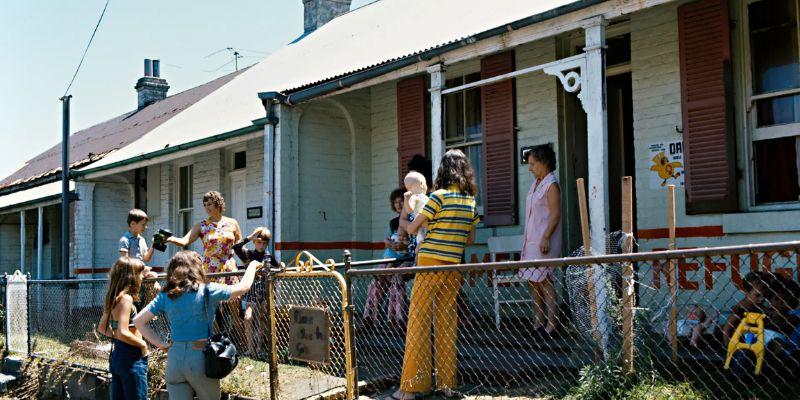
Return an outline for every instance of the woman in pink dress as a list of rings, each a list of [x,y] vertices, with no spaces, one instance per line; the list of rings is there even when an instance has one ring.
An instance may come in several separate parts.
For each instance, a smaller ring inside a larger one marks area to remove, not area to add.
[[[532,148],[526,155],[528,166],[535,179],[527,195],[523,245],[521,253],[521,260],[531,260],[561,257],[562,246],[561,209],[560,189],[555,174],[556,162],[555,153],[548,144]],[[535,304],[535,330],[542,330],[549,335],[557,328],[557,304],[553,281],[553,267],[548,267],[520,269],[519,275],[528,281],[531,294]],[[545,308],[547,316],[545,325]]]

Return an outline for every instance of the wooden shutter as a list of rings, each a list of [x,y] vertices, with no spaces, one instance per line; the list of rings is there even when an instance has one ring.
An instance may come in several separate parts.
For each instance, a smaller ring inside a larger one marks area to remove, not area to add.
[[[408,171],[407,164],[415,154],[419,154],[427,157],[426,150],[426,134],[427,130],[426,115],[426,108],[427,90],[424,76],[416,76],[397,82],[397,119],[399,179],[402,185],[403,178]]]
[[[484,195],[485,193],[483,223],[488,226],[515,225],[517,221],[517,196],[515,144],[515,84],[513,79],[481,87],[482,123],[483,127]],[[514,71],[514,51],[509,51],[482,58],[481,63],[481,80]]]
[[[678,18],[681,76],[682,113],[687,214],[713,213],[738,211],[735,140],[733,113],[733,97],[731,67],[730,26],[728,0],[703,0],[683,5],[678,8]]]

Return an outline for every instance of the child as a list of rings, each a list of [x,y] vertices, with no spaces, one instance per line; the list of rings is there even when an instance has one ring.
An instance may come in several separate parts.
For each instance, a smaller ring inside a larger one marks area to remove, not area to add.
[[[411,193],[406,199],[404,205],[411,221],[416,217],[428,202],[426,181],[423,175],[415,171],[411,171],[404,177],[404,185],[407,191]],[[419,244],[423,242],[426,231],[425,226],[416,233],[416,243]]]
[[[147,399],[147,393],[148,347],[142,336],[132,324],[132,319],[138,313],[133,301],[138,301],[144,272],[144,264],[140,259],[126,256],[118,259],[112,268],[109,277],[109,285],[105,296],[103,313],[98,328],[99,332],[113,339],[110,361],[110,370],[112,375],[111,390],[111,399]]]
[[[154,252],[154,248],[148,248],[145,238],[141,235],[146,231],[149,220],[147,215],[144,211],[137,209],[133,209],[129,211],[127,219],[128,231],[119,239],[119,245],[120,257],[128,256],[139,259],[146,263],[151,261]]]
[[[407,243],[404,232],[399,232],[399,215],[402,211],[404,190],[400,188],[393,190],[390,194],[390,204],[391,208],[398,216],[390,220],[384,241],[386,247],[383,254],[383,258],[390,258],[399,259],[407,257]],[[363,323],[365,327],[374,327],[378,321],[380,309],[391,286],[397,286],[392,284],[392,276],[384,275],[374,277],[369,286],[363,317]],[[400,285],[391,291],[389,309],[392,310],[398,307],[391,301],[400,299],[392,299],[399,293],[394,293],[395,290],[400,290]],[[391,268],[392,264],[388,263],[380,266],[380,268]],[[405,293],[405,285],[403,281],[402,286],[403,295]],[[397,313],[391,312],[390,315],[395,315]]]
[[[242,302],[243,318],[245,322],[245,327],[248,351],[252,355],[257,355],[257,349],[262,348],[266,343],[266,337],[256,332],[265,332],[258,328],[265,326],[267,313],[265,300],[268,294],[266,283],[263,275],[257,275],[251,290],[247,294]],[[266,249],[271,238],[271,233],[267,227],[258,227],[250,235],[233,246],[233,250],[246,266],[253,261],[264,262],[265,259],[272,268],[280,268],[280,264]],[[243,247],[251,240],[254,244],[254,249],[250,250]],[[257,318],[252,318],[255,310]]]
[[[749,312],[764,313],[765,308],[764,305],[765,296],[768,292],[770,275],[762,272],[750,272],[745,277],[743,281],[743,288],[745,292],[745,298],[736,304],[731,310],[731,315],[728,319],[723,329],[724,341],[725,347],[729,342],[732,335],[744,316],[745,312]]]
[[[677,335],[680,337],[690,337],[690,345],[695,348],[698,348],[701,336],[709,327],[713,322],[707,315],[704,309],[697,305],[692,305],[688,308],[686,318],[677,321]]]

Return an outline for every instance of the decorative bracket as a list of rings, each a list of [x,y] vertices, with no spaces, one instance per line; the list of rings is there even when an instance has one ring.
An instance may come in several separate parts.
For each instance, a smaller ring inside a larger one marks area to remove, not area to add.
[[[583,81],[582,75],[586,68],[586,60],[585,54],[580,57],[572,57],[562,62],[553,63],[543,69],[543,73],[557,77],[566,91],[570,93],[577,93],[577,96],[581,103],[583,110],[587,112],[586,102],[584,93],[582,89]]]

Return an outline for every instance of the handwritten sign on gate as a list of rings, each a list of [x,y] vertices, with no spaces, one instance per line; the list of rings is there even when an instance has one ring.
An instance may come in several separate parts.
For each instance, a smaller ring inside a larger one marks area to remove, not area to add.
[[[291,307],[289,311],[290,317],[289,342],[289,358],[301,361],[319,363],[326,363],[330,361],[330,322],[328,313],[326,309],[313,307],[301,307]]]

